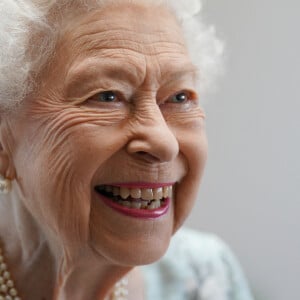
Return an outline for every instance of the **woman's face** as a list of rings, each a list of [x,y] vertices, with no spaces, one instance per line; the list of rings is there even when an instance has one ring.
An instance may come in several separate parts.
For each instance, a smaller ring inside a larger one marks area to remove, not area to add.
[[[38,94],[24,103],[17,116],[11,121],[10,132],[11,155],[23,201],[40,224],[51,231],[70,253],[79,247],[87,245],[98,255],[111,261],[128,265],[146,264],[158,259],[165,251],[168,246],[171,236],[187,217],[194,203],[206,157],[207,150],[203,112],[198,104],[198,97],[195,90],[195,70],[189,58],[179,26],[169,12],[161,8],[147,8],[131,5],[120,5],[85,15],[67,26],[61,38],[50,69],[44,77]],[[151,199],[161,199],[162,187],[169,193],[168,197],[154,203]],[[129,194],[130,198],[125,203],[121,198]],[[167,191],[171,185],[174,192]],[[111,188],[116,195],[112,198]]]

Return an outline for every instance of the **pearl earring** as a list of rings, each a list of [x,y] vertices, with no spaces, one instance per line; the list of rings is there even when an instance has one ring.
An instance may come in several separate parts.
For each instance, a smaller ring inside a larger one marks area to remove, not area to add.
[[[0,176],[0,194],[8,194],[10,192],[11,188],[11,180],[8,179],[1,175]]]

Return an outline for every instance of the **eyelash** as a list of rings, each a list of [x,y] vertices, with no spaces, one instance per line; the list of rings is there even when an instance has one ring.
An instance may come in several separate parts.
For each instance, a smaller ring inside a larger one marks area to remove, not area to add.
[[[102,103],[114,103],[122,101],[124,98],[119,92],[111,90],[107,90],[109,91],[103,91],[96,94],[89,98],[88,101],[94,101]],[[162,102],[162,104],[167,103],[180,104],[184,104],[189,101],[191,100],[195,100],[196,97],[195,97],[194,93],[187,91],[183,90],[174,94],[166,100]],[[106,101],[105,97],[107,97],[108,101]],[[184,99],[181,99],[183,95]]]
[[[119,93],[115,91],[102,91],[104,92],[100,92],[94,95],[87,100],[91,101],[95,101],[98,102],[107,103],[118,102],[113,100],[111,102],[108,98],[113,96],[116,99],[120,100],[121,97]],[[107,96],[109,101],[106,101],[104,98],[106,96]],[[103,97],[102,101],[99,101],[101,97]]]
[[[182,104],[194,99],[193,98],[192,93],[188,91],[182,91],[178,92],[172,96],[168,98],[167,103]],[[185,98],[183,99],[182,100],[182,95]],[[175,100],[173,103],[172,100]]]

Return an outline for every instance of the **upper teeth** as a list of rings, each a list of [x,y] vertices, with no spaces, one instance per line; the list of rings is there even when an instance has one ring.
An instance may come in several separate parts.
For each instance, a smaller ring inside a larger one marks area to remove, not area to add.
[[[148,188],[131,188],[123,187],[111,186],[107,185],[102,187],[106,192],[112,192],[114,196],[119,196],[123,199],[127,199],[129,196],[135,199],[141,199],[149,201],[152,200],[160,200],[163,198],[172,197],[172,186],[167,186],[155,188],[154,189]]]

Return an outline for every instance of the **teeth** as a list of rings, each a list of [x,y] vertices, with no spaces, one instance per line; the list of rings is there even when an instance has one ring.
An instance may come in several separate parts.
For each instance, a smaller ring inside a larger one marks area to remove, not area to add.
[[[110,193],[114,196],[115,201],[122,202],[122,205],[129,207],[131,206],[138,209],[141,208],[153,209],[157,208],[161,206],[161,201],[164,201],[164,198],[172,198],[172,186],[166,186],[152,189],[148,188],[134,188],[130,189],[126,187],[120,187],[107,185],[105,186],[104,185],[96,188],[100,191],[104,191]],[[140,201],[133,201],[134,198]],[[120,196],[123,200],[118,199]],[[126,201],[124,200],[129,199]]]
[[[147,201],[142,200],[141,203],[141,208],[145,209],[146,208],[147,208],[149,202]]]
[[[156,200],[161,200],[159,199],[163,198],[163,188],[161,187],[159,188],[153,189],[153,198]]]
[[[131,208],[131,202],[129,201],[121,201],[123,206],[130,208]]]
[[[141,202],[133,201],[131,203],[131,208],[140,209],[141,209],[142,205],[142,203]]]
[[[147,209],[152,210],[159,208],[161,205],[161,201],[159,200],[154,200],[156,201],[152,201],[151,204],[148,205]]]
[[[142,189],[141,194],[141,198],[145,200],[152,200],[153,198],[153,193],[152,189]]]
[[[153,210],[156,209],[156,204],[153,202],[151,202],[151,204],[147,206],[148,211],[149,210]]]
[[[123,199],[127,199],[130,194],[130,190],[129,189],[125,187],[121,187],[120,190],[120,195]]]
[[[169,193],[169,187],[165,186],[164,188],[163,186],[163,197],[166,198],[168,197]]]
[[[137,199],[141,198],[141,189],[135,188],[136,189],[131,189],[130,193],[131,197]]]
[[[155,202],[154,200],[154,204],[155,208],[159,208],[161,205],[161,201],[160,200],[156,200]]]
[[[169,189],[168,197],[171,198],[172,198],[173,194],[172,191],[173,193],[173,187],[171,186],[168,187]]]
[[[152,202],[144,201],[131,201],[133,202],[120,200],[116,202],[123,206],[128,208],[139,209],[144,209],[153,210],[158,208],[161,207],[162,203],[160,200],[150,201]]]

